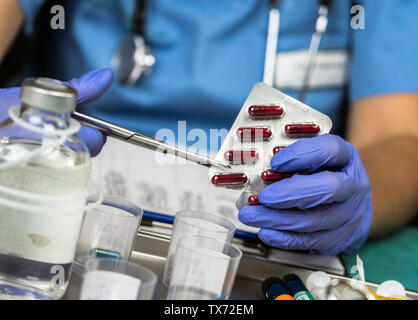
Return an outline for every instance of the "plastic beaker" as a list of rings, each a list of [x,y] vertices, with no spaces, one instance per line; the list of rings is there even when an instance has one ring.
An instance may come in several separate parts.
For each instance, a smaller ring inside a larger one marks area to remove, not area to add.
[[[171,279],[169,287],[167,299],[172,300],[201,300],[228,299],[230,295],[242,254],[240,250],[234,245],[203,236],[184,236],[179,240],[175,254]]]
[[[86,270],[83,276],[83,282],[81,287],[80,300],[148,300],[152,299],[157,281],[157,277],[154,272],[142,266],[129,262],[115,260],[113,259],[102,258],[100,259],[93,259],[86,262],[85,269]]]
[[[101,204],[86,212],[83,223],[79,239],[75,261],[82,266],[88,259],[95,258],[110,258],[116,260],[129,261],[131,254],[133,245],[136,238],[143,214],[143,210],[131,202],[113,197],[109,197],[105,196]],[[93,197],[88,200],[95,201]]]
[[[216,239],[221,242],[231,243],[235,232],[235,227],[233,223],[224,218],[207,213],[187,210],[188,211],[180,211],[176,213],[172,232],[171,239],[165,266],[163,278],[163,283],[168,286],[170,282],[171,272],[173,265],[173,259],[179,238],[186,235],[200,235]]]

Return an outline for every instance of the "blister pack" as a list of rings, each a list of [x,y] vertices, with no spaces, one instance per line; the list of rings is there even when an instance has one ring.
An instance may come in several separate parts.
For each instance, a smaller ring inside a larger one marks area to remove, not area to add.
[[[281,173],[271,170],[270,163],[273,156],[285,147],[295,142],[300,138],[311,137],[327,133],[332,129],[332,122],[330,118],[295,99],[261,82],[255,85],[240,111],[215,159],[228,165],[232,168],[223,170],[212,166],[209,172],[209,179],[214,186],[236,189],[243,191],[236,204],[238,209],[246,205],[258,205],[258,193],[268,185],[277,181],[288,178],[297,173]]]

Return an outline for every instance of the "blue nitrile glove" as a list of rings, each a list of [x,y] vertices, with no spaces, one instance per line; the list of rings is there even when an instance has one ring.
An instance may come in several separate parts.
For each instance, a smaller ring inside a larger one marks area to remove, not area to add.
[[[272,169],[281,172],[312,172],[319,169],[323,170],[309,175],[298,174],[270,185],[263,189],[259,195],[259,202],[263,205],[243,207],[239,213],[239,219],[244,223],[261,229],[258,234],[260,239],[267,244],[279,248],[297,250],[312,250],[325,254],[353,253],[360,248],[367,238],[372,218],[371,191],[369,180],[357,150],[349,143],[337,136],[326,134],[313,138],[301,139],[280,151],[273,158],[271,162]]]
[[[69,85],[78,91],[78,97],[77,104],[80,105],[88,103],[98,99],[111,86],[113,79],[113,72],[109,69],[101,69],[99,70],[95,70],[83,75],[79,78],[73,79],[65,83]],[[105,138],[98,130],[82,126],[79,132],[81,138],[87,146],[92,156],[96,156],[101,150],[106,140]],[[12,88],[8,89],[0,89],[0,122],[8,118],[8,108],[13,105],[22,104],[19,97],[20,93],[20,88]]]

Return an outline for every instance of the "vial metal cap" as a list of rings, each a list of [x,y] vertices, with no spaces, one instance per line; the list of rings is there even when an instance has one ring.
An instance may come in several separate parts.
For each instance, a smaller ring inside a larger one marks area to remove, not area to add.
[[[63,113],[67,113],[71,112],[75,109],[77,101],[77,91],[71,87],[57,80],[48,78],[30,78],[25,80],[22,85],[20,97],[23,104],[26,105],[49,111]]]

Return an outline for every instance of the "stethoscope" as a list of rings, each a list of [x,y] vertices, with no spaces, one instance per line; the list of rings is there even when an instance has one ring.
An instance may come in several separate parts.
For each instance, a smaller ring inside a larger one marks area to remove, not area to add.
[[[144,76],[150,73],[152,68],[155,63],[155,58],[146,44],[144,38],[145,15],[146,9],[146,0],[136,0],[136,13],[133,34],[121,41],[112,58],[112,68],[119,83],[126,86],[130,86],[136,83]],[[310,42],[307,60],[305,64],[305,70],[301,88],[297,97],[301,101],[305,100],[310,80],[317,58],[322,37],[326,31],[328,23],[328,12],[331,4],[331,0],[318,0],[318,10],[315,29]],[[279,35],[280,23],[280,0],[270,0],[270,8],[268,22],[268,30],[266,46],[264,69],[263,82],[273,87],[276,66],[277,43]]]
[[[126,86],[131,86],[139,81],[144,76],[150,73],[152,67],[155,63],[155,58],[151,53],[151,51],[145,42],[144,37],[145,22],[146,0],[137,0],[134,21],[134,29],[131,36],[129,36],[121,40],[112,58],[112,68],[119,83]]]

